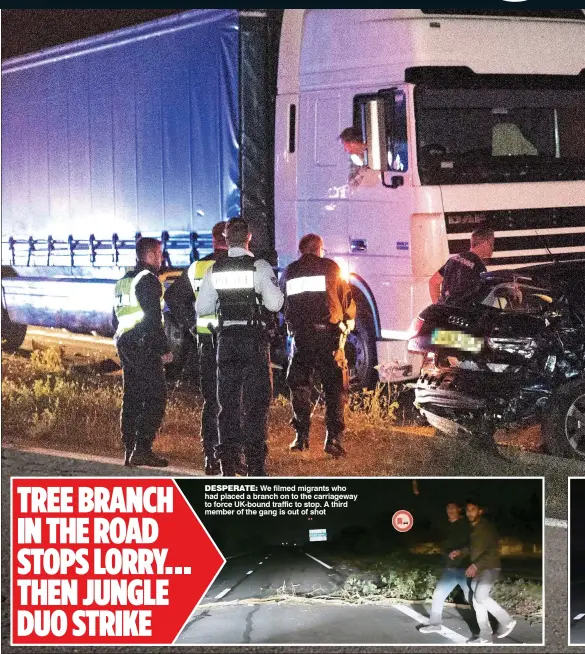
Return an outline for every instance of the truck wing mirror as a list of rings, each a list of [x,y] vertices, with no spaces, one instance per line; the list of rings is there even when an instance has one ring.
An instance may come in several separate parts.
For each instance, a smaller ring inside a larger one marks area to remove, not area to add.
[[[378,97],[367,101],[366,112],[367,165],[372,169],[381,171],[382,175],[389,170],[386,136],[388,127],[387,127],[386,106],[383,97]]]

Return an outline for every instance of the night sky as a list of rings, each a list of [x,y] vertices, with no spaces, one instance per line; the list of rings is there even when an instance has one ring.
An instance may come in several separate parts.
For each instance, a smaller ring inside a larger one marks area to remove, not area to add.
[[[414,495],[411,479],[307,478],[273,479],[238,482],[261,484],[326,486],[345,485],[348,493],[359,494],[358,500],[345,509],[334,509],[325,516],[315,516],[311,521],[303,516],[262,517],[204,516],[204,487],[206,483],[226,483],[221,480],[178,480],[179,485],[210,532],[219,541],[229,540],[230,535],[243,541],[242,534],[259,545],[268,545],[305,539],[310,528],[326,528],[331,537],[349,529],[384,529],[390,537],[395,533],[391,526],[391,518],[396,510],[407,509],[414,515],[415,526],[408,538],[410,542],[419,538],[423,540],[439,535],[446,520],[445,508],[448,501],[457,501],[463,504],[472,497],[487,507],[486,515],[496,524],[501,536],[516,536],[529,538],[531,542],[540,543],[542,530],[542,504],[541,481],[528,479],[423,479],[418,481],[419,495]]]
[[[187,11],[187,9],[142,9],[138,10],[112,9],[43,9],[39,10],[29,9],[2,9],[1,16],[1,55],[4,59],[44,49],[49,47],[126,27],[132,25],[153,20],[177,13]]]

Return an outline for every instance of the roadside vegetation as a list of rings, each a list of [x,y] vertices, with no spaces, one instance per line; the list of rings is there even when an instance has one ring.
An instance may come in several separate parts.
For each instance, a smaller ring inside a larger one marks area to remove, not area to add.
[[[352,570],[346,577],[338,590],[332,592],[317,588],[303,597],[307,598],[323,600],[337,600],[355,604],[392,602],[396,601],[427,604],[431,599],[442,570],[440,562],[425,557],[393,552],[380,556],[356,559],[351,557],[338,556],[336,563],[336,570]],[[522,617],[531,623],[541,623],[543,618],[543,590],[541,581],[504,577],[497,582],[491,596],[513,615]],[[458,588],[447,597],[447,603],[462,605],[466,604],[462,591]],[[279,590],[279,595],[283,598],[298,597],[295,588],[285,584]]]
[[[119,434],[119,416],[122,398],[122,376],[118,364],[114,360],[70,362],[59,347],[34,345],[29,357],[25,351],[3,356],[2,391],[3,444],[7,446],[46,448],[122,458],[122,447]],[[346,418],[347,428],[344,443],[349,456],[335,461],[322,451],[325,434],[323,402],[319,402],[314,412],[309,451],[291,454],[287,448],[295,435],[289,423],[292,412],[288,399],[280,393],[273,402],[269,416],[268,469],[271,476],[388,476],[420,474],[434,475],[441,465],[444,474],[460,474],[462,459],[467,456],[473,466],[478,454],[454,442],[446,447],[430,427],[415,425],[408,403],[398,403],[395,389],[381,384],[376,389],[351,394]],[[199,392],[185,383],[169,384],[169,397],[165,421],[156,442],[156,450],[170,458],[172,464],[202,471],[203,461],[199,437],[201,402]],[[527,447],[534,447],[529,437]]]

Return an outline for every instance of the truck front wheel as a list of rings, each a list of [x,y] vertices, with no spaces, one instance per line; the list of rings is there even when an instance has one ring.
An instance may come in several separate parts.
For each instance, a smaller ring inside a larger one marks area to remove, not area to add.
[[[376,341],[374,319],[368,302],[360,292],[353,289],[355,299],[357,307],[356,324],[355,328],[350,334],[347,339],[345,351],[350,373],[350,389],[355,390],[374,387],[378,379],[378,374],[375,368],[377,362]]]
[[[2,333],[2,351],[9,352],[15,352],[23,344],[27,330],[27,325],[20,324],[13,322],[10,318],[6,309],[2,307],[1,327]]]

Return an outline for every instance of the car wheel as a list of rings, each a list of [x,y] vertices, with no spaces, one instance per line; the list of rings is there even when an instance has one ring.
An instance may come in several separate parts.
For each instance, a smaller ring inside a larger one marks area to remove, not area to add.
[[[544,419],[542,430],[544,445],[547,452],[561,456],[576,458],[585,458],[585,381],[581,380],[565,384],[553,396],[548,414]]]
[[[20,324],[13,322],[10,318],[6,309],[2,306],[2,315],[1,326],[2,334],[1,343],[2,351],[9,352],[15,352],[23,344],[27,330],[27,325]]]

